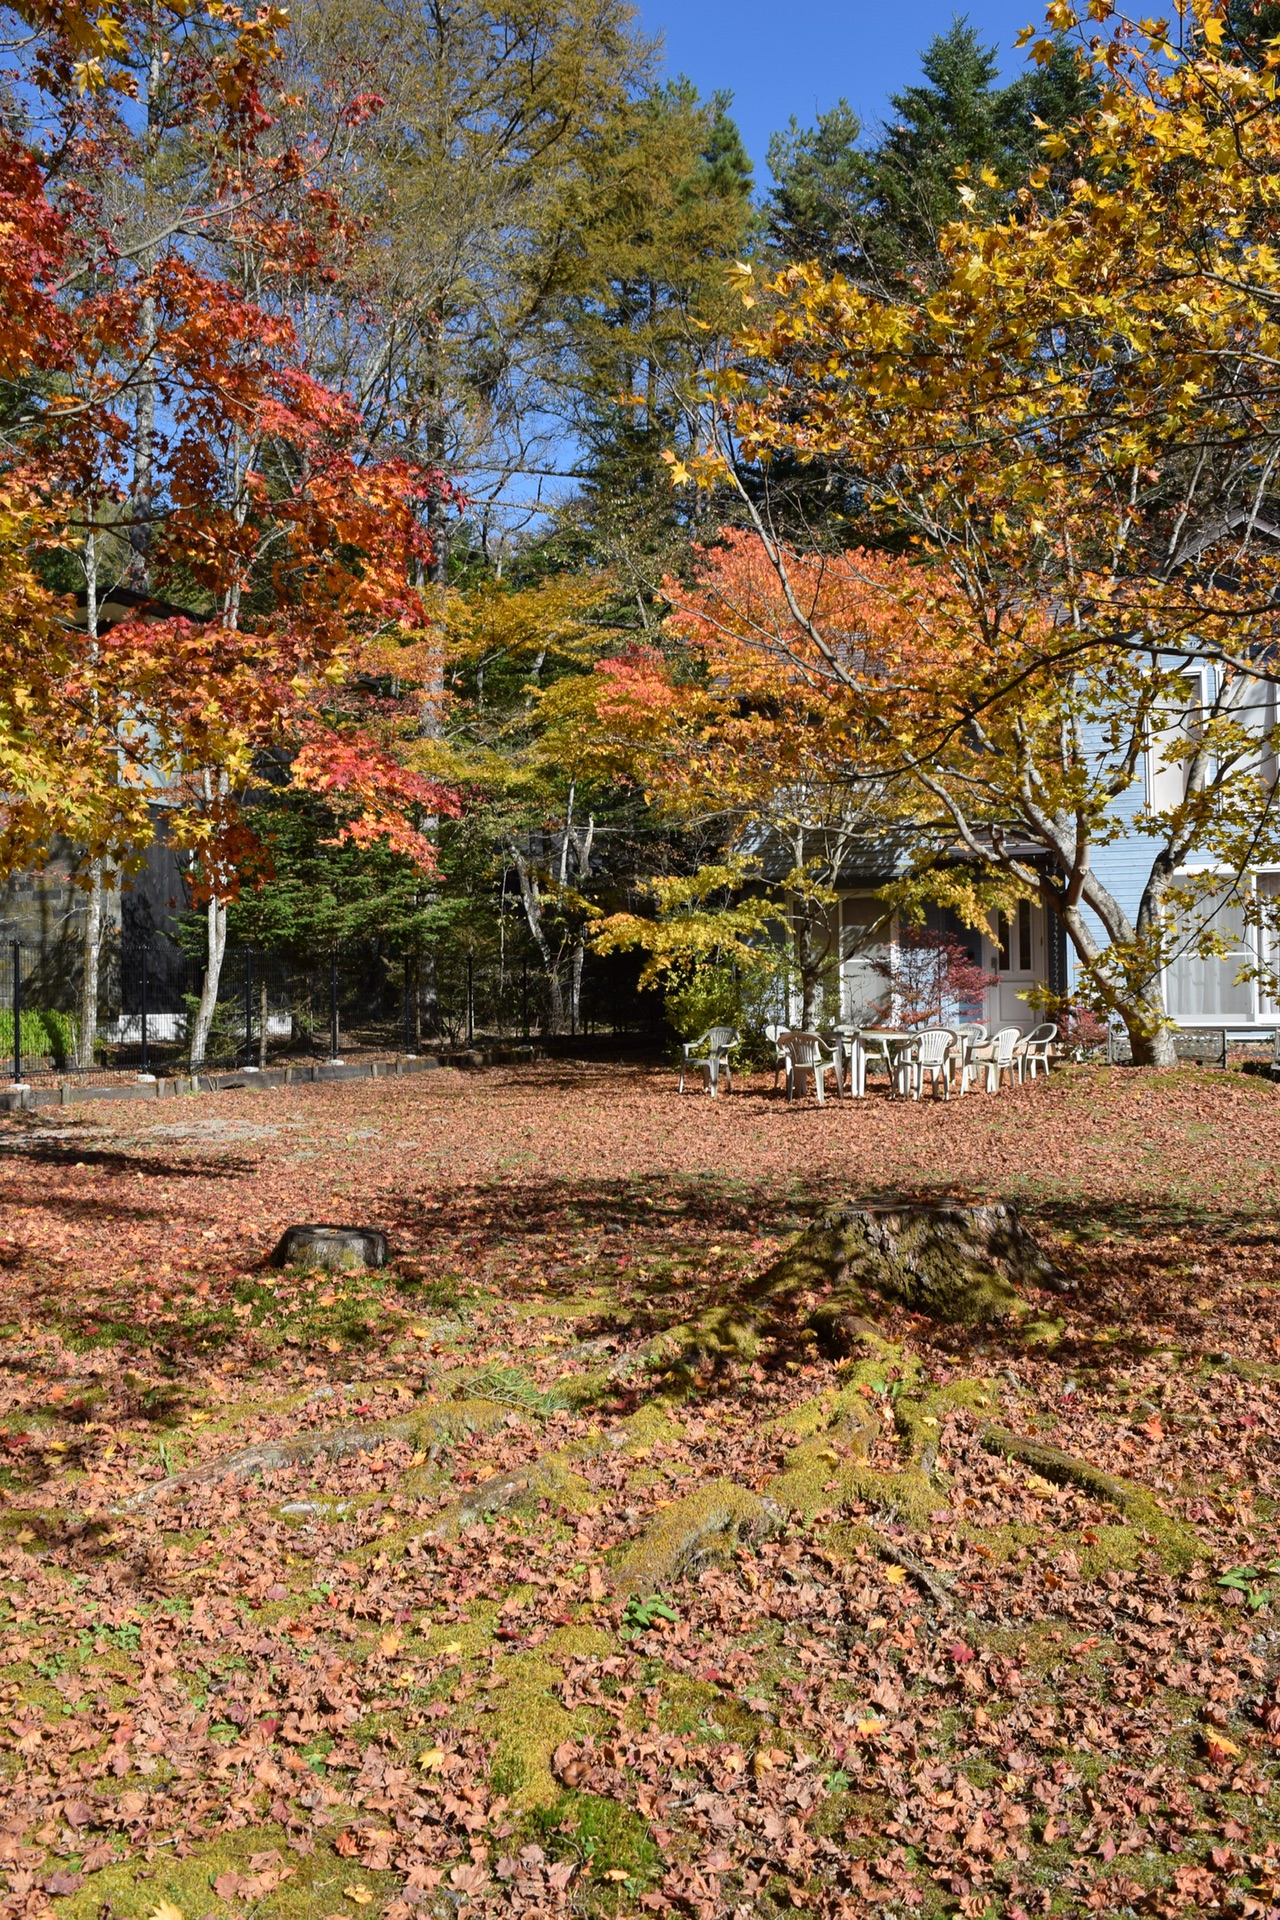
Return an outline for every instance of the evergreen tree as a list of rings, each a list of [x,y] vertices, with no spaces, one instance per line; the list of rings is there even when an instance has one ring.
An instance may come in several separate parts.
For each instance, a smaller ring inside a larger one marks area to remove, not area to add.
[[[859,270],[867,221],[870,176],[868,156],[861,146],[862,121],[843,98],[835,107],[820,115],[812,129],[802,129],[793,116],[786,130],[773,135],[768,150],[768,166],[776,184],[767,203],[768,232],[773,249],[786,260],[818,260],[827,270],[852,275]]]
[[[667,456],[696,446],[699,430],[699,384],[713,346],[728,332],[740,314],[725,269],[750,246],[755,227],[751,164],[723,93],[704,101],[686,79],[652,90],[617,117],[586,188],[582,210],[578,284],[564,307],[568,416],[581,448],[581,492],[563,518],[562,530],[576,528],[587,552],[613,566],[624,579],[627,598],[646,595],[665,569],[678,562],[687,541],[689,504],[670,484]]]
[[[769,162],[776,183],[767,203],[768,238],[779,258],[816,260],[828,269],[887,288],[927,282],[937,270],[939,234],[962,212],[961,185],[974,187],[981,211],[990,211],[1026,178],[1046,133],[1072,123],[1097,97],[1093,80],[1066,43],[1058,43],[1050,60],[1000,87],[995,48],[984,46],[965,20],[957,18],[947,32],[934,38],[921,58],[922,80],[891,98],[892,117],[874,143],[864,145],[859,119],[843,99],[807,130],[793,122],[770,143]],[[1079,168],[1079,161],[1068,155],[1055,169],[1065,177]]]

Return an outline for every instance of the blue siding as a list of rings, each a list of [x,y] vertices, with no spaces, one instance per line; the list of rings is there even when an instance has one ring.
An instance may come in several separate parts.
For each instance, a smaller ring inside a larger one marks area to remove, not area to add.
[[[1138,776],[1126,792],[1112,805],[1111,815],[1125,830],[1114,841],[1094,849],[1092,866],[1099,880],[1114,896],[1127,914],[1134,917],[1160,843],[1154,837],[1139,830],[1133,823],[1146,806],[1146,773],[1145,755]],[[1078,961],[1073,949],[1068,946],[1068,981],[1073,987],[1078,977]],[[1088,918],[1100,940],[1107,939],[1104,931],[1093,915]]]

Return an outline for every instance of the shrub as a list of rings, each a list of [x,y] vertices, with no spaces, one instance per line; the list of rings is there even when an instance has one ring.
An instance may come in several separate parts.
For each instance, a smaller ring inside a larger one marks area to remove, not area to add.
[[[21,1050],[24,1061],[47,1059],[57,1068],[64,1068],[75,1058],[75,1025],[71,1015],[53,1010],[23,1008],[21,1016]],[[13,1012],[11,1008],[0,1010],[0,1062],[12,1059],[14,1044]]]
[[[922,928],[906,928],[889,957],[872,963],[874,968],[892,987],[895,1021],[908,1028],[981,1020],[984,993],[998,978],[978,964],[955,936]]]

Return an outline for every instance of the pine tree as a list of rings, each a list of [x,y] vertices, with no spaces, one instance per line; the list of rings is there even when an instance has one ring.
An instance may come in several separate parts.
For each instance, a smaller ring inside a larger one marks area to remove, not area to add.
[[[996,49],[983,45],[966,21],[957,18],[946,33],[935,37],[921,58],[922,81],[891,97],[892,116],[876,141],[864,145],[859,119],[843,99],[807,130],[793,122],[770,143],[769,162],[776,184],[766,206],[769,240],[779,259],[812,261],[883,289],[927,282],[939,269],[939,234],[962,212],[961,186],[975,188],[980,211],[990,211],[1025,179],[1047,131],[1061,129],[1079,116],[1097,95],[1094,83],[1070,47],[1059,42],[1050,58],[1006,86],[999,86]],[[1055,169],[1065,178],[1079,166],[1069,155]]]
[[[796,261],[818,260],[828,271],[855,274],[860,265],[867,220],[869,185],[869,157],[861,146],[862,122],[845,99],[840,99],[835,107],[820,115],[811,129],[802,129],[793,116],[785,130],[774,135],[768,148],[768,165],[776,183],[767,203],[768,232],[773,249],[783,258]]]
[[[710,350],[738,318],[725,269],[749,247],[755,226],[750,162],[723,94],[704,101],[686,79],[655,88],[617,117],[583,197],[578,284],[565,306],[568,415],[581,448],[582,491],[565,518],[583,532],[595,554],[633,576],[642,593],[655,583],[684,539],[687,502],[671,489],[667,457],[697,444],[700,381]]]

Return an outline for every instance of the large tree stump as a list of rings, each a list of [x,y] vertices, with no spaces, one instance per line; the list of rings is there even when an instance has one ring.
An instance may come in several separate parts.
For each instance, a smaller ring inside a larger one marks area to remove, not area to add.
[[[935,1205],[888,1204],[837,1209],[798,1239],[757,1283],[769,1297],[812,1286],[840,1296],[829,1304],[847,1314],[869,1307],[868,1294],[899,1302],[912,1310],[949,1322],[976,1323],[1004,1318],[1017,1310],[1022,1286],[1063,1288],[1066,1284],[1012,1207],[1000,1203],[973,1205],[946,1203]]]
[[[1019,1290],[1027,1286],[1065,1290],[1069,1284],[1053,1266],[1012,1207],[1000,1203],[918,1205],[896,1202],[838,1208],[793,1240],[772,1264],[731,1297],[717,1301],[695,1320],[665,1331],[651,1343],[651,1359],[671,1373],[691,1376],[755,1356],[765,1336],[778,1348],[815,1342],[829,1354],[845,1354],[882,1338],[875,1322],[884,1302],[891,1301],[949,1323],[981,1324],[1015,1317],[1024,1307]]]

